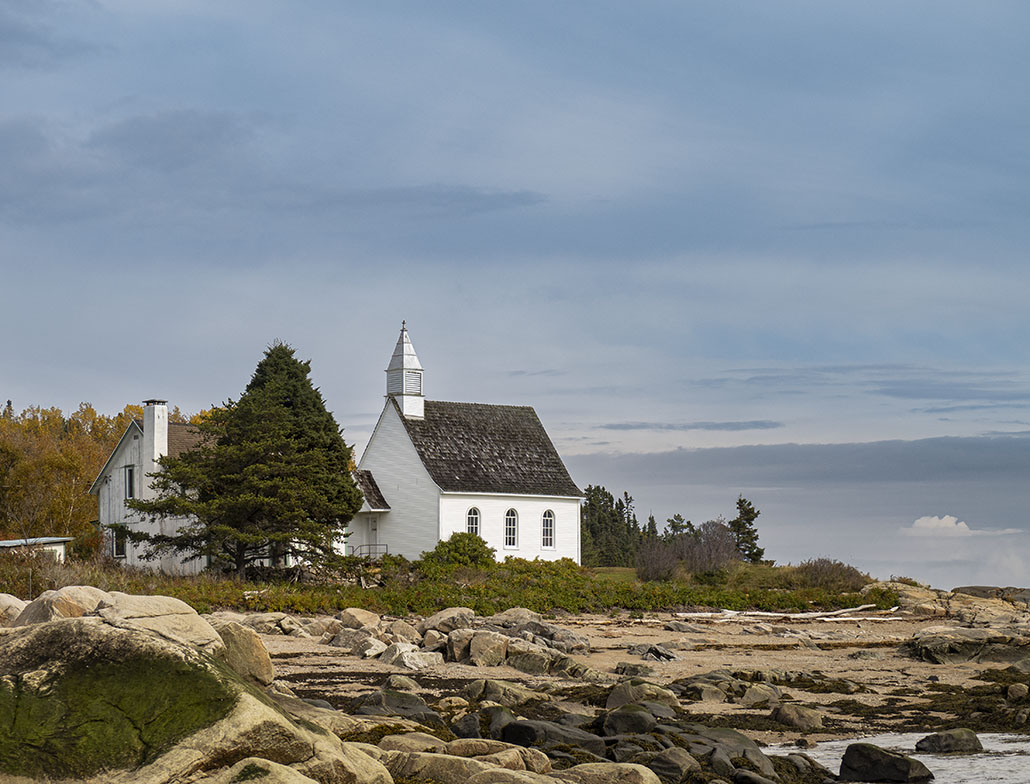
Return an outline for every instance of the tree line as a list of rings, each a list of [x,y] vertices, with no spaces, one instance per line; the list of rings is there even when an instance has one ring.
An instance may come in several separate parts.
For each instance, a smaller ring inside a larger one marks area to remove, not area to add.
[[[642,527],[636,515],[633,497],[624,491],[620,497],[616,497],[604,487],[590,485],[585,488],[585,499],[581,516],[581,551],[584,566],[640,567],[641,561],[660,558],[664,561],[692,562],[695,567],[703,563],[716,563],[723,559],[721,555],[754,563],[761,562],[765,549],[758,546],[758,533],[755,522],[761,511],[740,494],[736,503],[737,516],[730,520],[720,517],[696,526],[678,513],[669,518],[661,532],[652,513]]]

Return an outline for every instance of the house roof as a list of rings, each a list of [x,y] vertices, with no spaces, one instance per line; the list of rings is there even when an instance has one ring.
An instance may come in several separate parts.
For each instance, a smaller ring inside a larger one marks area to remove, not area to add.
[[[177,457],[183,452],[192,450],[202,442],[203,438],[202,434],[190,423],[168,422],[168,456]],[[142,433],[143,421],[138,419],[133,420]]]
[[[183,452],[191,450],[197,447],[203,439],[202,435],[195,427],[188,423],[169,423],[168,424],[168,456],[177,457]]]
[[[423,419],[400,417],[422,462],[437,485],[445,492],[467,492],[581,497],[583,493],[574,483],[532,407],[426,401]]]
[[[368,506],[370,511],[386,511],[391,510],[373,476],[371,471],[357,469],[353,473],[356,483],[364,496],[365,502]]]
[[[73,537],[32,537],[34,538],[5,540],[0,541],[0,548],[10,548],[30,546],[40,546],[50,544],[54,544],[65,543],[73,541]]]

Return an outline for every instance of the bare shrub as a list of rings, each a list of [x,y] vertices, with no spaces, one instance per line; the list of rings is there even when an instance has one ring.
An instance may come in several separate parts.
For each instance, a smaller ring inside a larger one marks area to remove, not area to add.
[[[732,562],[741,558],[731,531],[721,519],[700,524],[695,533],[678,535],[667,539],[647,541],[639,547],[636,564],[638,577],[642,580],[668,580],[680,573],[699,575],[717,572]]]
[[[661,540],[652,540],[643,541],[637,551],[635,564],[637,577],[643,581],[655,581],[672,579],[680,562],[674,550],[673,543]]]
[[[823,557],[804,561],[795,567],[795,575],[800,585],[804,587],[821,588],[829,590],[844,592],[852,592],[857,591],[872,581],[871,577],[852,566],[840,561]]]

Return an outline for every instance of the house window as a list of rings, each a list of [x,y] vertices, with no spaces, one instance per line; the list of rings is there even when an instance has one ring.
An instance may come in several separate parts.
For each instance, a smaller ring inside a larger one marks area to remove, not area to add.
[[[112,541],[113,555],[116,558],[126,558],[126,545],[127,537],[124,529],[116,529],[113,533],[113,543]]]
[[[125,466],[125,496],[126,500],[135,498],[134,466]]]
[[[517,513],[514,509],[510,509],[506,512],[505,519],[504,548],[515,548],[518,544],[518,517]]]
[[[480,511],[474,507],[467,510],[466,527],[467,533],[478,535],[480,534]]]
[[[542,522],[542,528],[541,543],[543,548],[554,548],[554,538],[555,516],[552,510],[547,510],[543,513]]]

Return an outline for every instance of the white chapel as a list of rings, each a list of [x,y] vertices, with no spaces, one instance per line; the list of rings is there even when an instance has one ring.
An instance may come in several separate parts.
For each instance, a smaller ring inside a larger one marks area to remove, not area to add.
[[[385,405],[359,463],[356,477],[366,501],[349,526],[348,553],[365,554],[388,552],[414,558],[456,532],[474,532],[495,549],[498,560],[508,556],[554,560],[567,557],[580,563],[580,502],[583,495],[571,477],[532,407],[425,400],[423,392],[423,370],[404,324],[388,367]]]

